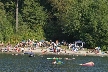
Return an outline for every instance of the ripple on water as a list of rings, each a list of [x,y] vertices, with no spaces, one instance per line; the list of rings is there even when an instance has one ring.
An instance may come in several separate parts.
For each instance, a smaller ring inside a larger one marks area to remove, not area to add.
[[[0,57],[0,72],[107,72],[108,70],[108,57],[100,57],[94,56],[96,57],[92,56],[74,56],[75,59],[73,60],[66,60],[64,59],[65,57],[72,58],[74,57],[70,55],[68,56],[66,56],[62,55],[64,56],[45,55],[42,57],[38,55],[37,55],[34,57],[28,57],[28,55],[21,55],[15,56],[8,54],[9,55],[5,54],[2,54]],[[65,62],[63,63],[65,64],[57,65],[53,65],[51,64],[53,60],[47,60],[47,57],[62,57],[63,59],[61,61]],[[89,67],[79,66],[80,63],[84,63],[89,61],[93,61],[95,64],[95,66],[93,67]]]

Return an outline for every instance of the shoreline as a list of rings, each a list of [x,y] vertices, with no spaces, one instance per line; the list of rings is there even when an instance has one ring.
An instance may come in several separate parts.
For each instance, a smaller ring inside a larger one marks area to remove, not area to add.
[[[20,55],[25,53],[28,52],[33,52],[34,54],[45,55],[67,55],[80,56],[99,56],[103,57],[104,56],[108,56],[108,54],[104,53],[103,55],[101,51],[101,53],[94,54],[96,53],[85,53],[88,51],[80,51],[74,52],[69,50],[63,51],[57,53],[56,51],[56,53],[52,52],[48,52],[50,51],[46,49],[37,48],[39,49],[34,50],[30,50],[26,49],[25,48],[24,53],[20,52],[0,52],[1,55],[1,53],[12,54],[19,54],[17,55],[21,54]]]

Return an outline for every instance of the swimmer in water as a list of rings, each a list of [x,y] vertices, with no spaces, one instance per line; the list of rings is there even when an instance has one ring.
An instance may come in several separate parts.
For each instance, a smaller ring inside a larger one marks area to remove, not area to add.
[[[84,63],[86,64],[90,64],[88,65],[94,66],[94,62],[90,61],[92,62]]]
[[[57,63],[55,59],[54,63],[53,61],[52,64],[56,64]]]
[[[83,63],[85,64],[81,64],[79,65],[86,66],[94,66],[94,62],[90,61],[92,62]]]
[[[67,60],[71,60],[73,59],[67,58],[64,59]]]

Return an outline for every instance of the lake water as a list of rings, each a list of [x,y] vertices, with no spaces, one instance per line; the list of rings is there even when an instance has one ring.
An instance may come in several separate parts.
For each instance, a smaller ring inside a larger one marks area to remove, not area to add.
[[[28,55],[17,55],[17,56],[9,54],[0,54],[0,72],[108,72],[108,57],[91,56],[71,56],[73,55],[68,56],[64,55],[60,56],[54,55],[35,55],[35,57],[28,57]],[[51,58],[54,57],[59,57],[64,58],[60,60],[64,63],[63,64],[53,65],[52,62],[54,60],[49,60],[46,58]],[[78,64],[84,63],[89,61],[93,61],[95,64],[95,66],[91,67],[81,66]],[[72,58],[70,59],[74,58],[76,59],[70,60],[66,60],[64,59],[65,57]]]

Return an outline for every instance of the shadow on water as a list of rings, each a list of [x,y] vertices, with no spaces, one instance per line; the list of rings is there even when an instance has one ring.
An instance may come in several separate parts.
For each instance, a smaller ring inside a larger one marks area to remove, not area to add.
[[[69,56],[63,55],[59,56],[55,55],[45,55],[43,56],[39,55],[35,55],[35,57],[28,57],[28,55],[17,55],[17,56],[9,54],[0,54],[0,72],[107,72],[108,70],[108,57],[87,56],[75,56],[67,55]],[[62,64],[54,65],[51,63],[55,60],[49,60],[46,58],[52,58],[54,57],[59,57],[63,58],[60,60],[64,63]],[[84,63],[89,61],[93,61],[95,64],[95,66],[93,67],[80,66],[79,64]],[[63,59],[66,57],[71,58],[71,59],[73,60],[68,60]],[[76,59],[72,59],[73,57],[74,58]]]

